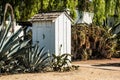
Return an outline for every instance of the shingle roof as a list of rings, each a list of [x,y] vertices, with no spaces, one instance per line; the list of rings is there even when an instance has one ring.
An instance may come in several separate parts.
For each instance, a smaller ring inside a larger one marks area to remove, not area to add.
[[[63,12],[52,12],[48,13],[42,13],[36,14],[30,19],[28,20],[32,22],[41,21],[50,21],[54,20],[59,16],[61,16],[59,15]]]
[[[28,21],[32,22],[45,21],[53,21],[54,20],[63,13],[65,13],[66,16],[72,21],[73,21],[69,15],[65,12],[49,12],[45,13],[40,13],[36,14],[30,19]]]

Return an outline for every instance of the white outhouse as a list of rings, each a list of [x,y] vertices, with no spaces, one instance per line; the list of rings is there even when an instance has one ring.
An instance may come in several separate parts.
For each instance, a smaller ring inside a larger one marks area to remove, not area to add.
[[[75,23],[79,24],[80,23],[84,23],[91,24],[93,21],[94,13],[88,12],[79,12],[79,10],[76,10],[77,17],[75,21]]]
[[[32,23],[32,35],[33,33],[32,38],[33,44],[37,43],[38,42],[41,48],[42,47],[46,47],[44,48],[52,54],[56,54],[57,55],[66,53],[71,54],[71,26],[72,20],[67,12],[50,12],[48,13],[40,13],[33,16],[29,21],[33,22]]]

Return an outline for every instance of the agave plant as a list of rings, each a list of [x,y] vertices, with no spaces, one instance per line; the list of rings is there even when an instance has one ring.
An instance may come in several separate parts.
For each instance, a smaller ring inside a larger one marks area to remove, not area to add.
[[[44,50],[45,48],[44,47],[40,49],[38,45],[35,45],[35,46],[31,48],[32,47],[28,48],[28,49],[23,57],[22,64],[24,66],[25,70],[23,71],[28,72],[37,72],[43,70],[43,67],[44,69],[47,65],[48,67],[48,61],[49,63],[48,59],[49,57],[48,52],[45,52]]]
[[[18,37],[21,32],[23,29],[21,28],[17,31],[13,33],[10,35],[8,35],[12,27],[12,31],[15,26],[13,25],[14,19],[13,14],[13,10],[10,4],[6,4],[5,13],[4,14],[4,18],[1,26],[0,27],[0,62],[4,62],[6,64],[5,62],[9,61],[18,56],[20,54],[18,53],[25,49],[25,46],[28,44],[29,40],[24,41],[20,41],[22,40],[22,37]],[[5,20],[7,9],[10,7],[11,10],[12,20],[11,20],[7,22],[9,23],[5,24]],[[1,67],[3,67],[2,64]]]
[[[12,21],[7,22],[9,23],[7,24],[6,25],[3,19],[3,23],[0,27],[0,60],[9,59],[13,56],[14,56],[15,52],[16,53],[25,47],[29,41],[30,40],[22,41],[21,43],[22,37],[18,37],[19,35],[23,30],[21,27],[18,31],[17,30],[14,34],[13,32],[10,36],[8,36],[8,32],[9,34],[11,27],[12,29],[13,23]]]

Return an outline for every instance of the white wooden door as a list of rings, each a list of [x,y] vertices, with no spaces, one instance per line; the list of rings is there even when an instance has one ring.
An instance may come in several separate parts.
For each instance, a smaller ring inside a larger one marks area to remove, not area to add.
[[[51,36],[50,32],[51,34],[51,29],[47,27],[40,27],[39,29],[38,27],[37,34],[37,38],[39,39],[37,39],[39,42],[40,47],[45,47],[45,48],[47,51],[50,50],[51,44],[50,46],[51,40]]]

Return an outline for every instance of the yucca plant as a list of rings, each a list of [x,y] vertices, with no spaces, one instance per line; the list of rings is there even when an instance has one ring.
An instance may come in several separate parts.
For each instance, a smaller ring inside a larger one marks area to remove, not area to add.
[[[24,29],[20,28],[18,31],[14,32],[13,30],[15,30],[12,28],[16,27],[13,25],[14,21],[14,18],[12,6],[10,4],[6,4],[5,10],[4,17],[2,24],[0,27],[0,62],[4,62],[4,65],[11,61],[11,60],[19,55],[19,51],[20,52],[26,48],[24,47],[28,44],[29,40],[24,41],[23,42],[22,37],[18,37],[22,30]],[[11,10],[12,19],[7,22],[9,23],[5,24],[6,19],[5,21],[5,19],[8,8],[12,9]],[[8,35],[11,29],[12,29],[13,32],[11,35]],[[5,67],[1,65],[2,69],[3,68]]]
[[[48,52],[43,51],[46,49],[44,47],[40,49],[40,47],[36,44],[35,46],[31,48],[31,47],[27,49],[25,55],[23,57],[22,61],[21,61],[23,66],[24,66],[25,69],[23,70],[26,72],[36,72],[41,71],[50,64],[47,63],[49,62],[48,59],[49,57]]]

